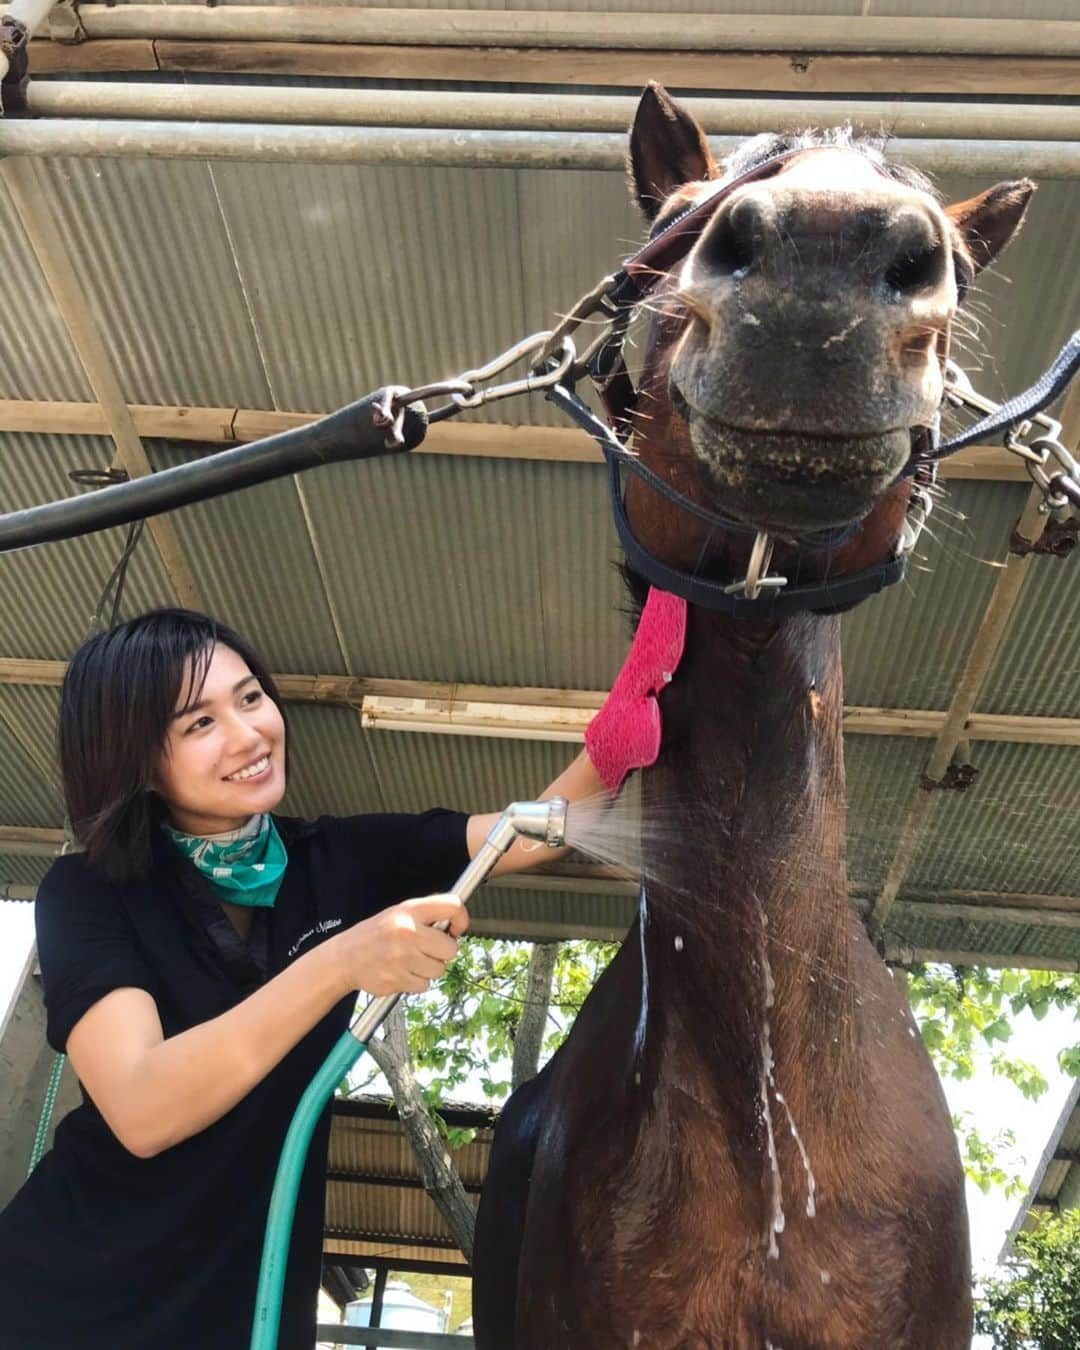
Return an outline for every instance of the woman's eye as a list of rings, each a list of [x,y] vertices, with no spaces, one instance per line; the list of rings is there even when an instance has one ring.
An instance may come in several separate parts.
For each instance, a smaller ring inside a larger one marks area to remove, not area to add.
[[[199,718],[186,729],[188,733],[201,729],[205,726],[209,725],[212,719],[208,716],[204,716]]]
[[[261,689],[256,690],[253,690],[244,696],[244,702],[249,705],[259,701],[263,695]]]

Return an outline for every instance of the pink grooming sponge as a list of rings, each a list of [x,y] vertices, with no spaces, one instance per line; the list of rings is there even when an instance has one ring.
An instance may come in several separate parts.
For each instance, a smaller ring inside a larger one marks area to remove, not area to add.
[[[667,592],[651,588],[628,656],[603,707],[587,727],[585,742],[589,757],[607,786],[614,792],[618,792],[627,774],[634,769],[649,766],[658,758],[661,742],[661,716],[656,694],[673,678],[683,655],[686,633],[687,601]]]

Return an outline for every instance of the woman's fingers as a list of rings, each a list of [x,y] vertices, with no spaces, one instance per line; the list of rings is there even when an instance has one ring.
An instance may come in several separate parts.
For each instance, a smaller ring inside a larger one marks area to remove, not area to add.
[[[448,922],[450,933],[458,937],[468,929],[469,920],[467,908],[459,896],[450,893],[416,898],[402,902],[400,908],[409,914],[418,925],[429,927],[441,922]]]
[[[417,951],[408,962],[408,969],[407,973],[411,976],[429,981],[441,979],[445,973],[445,961],[427,957]]]

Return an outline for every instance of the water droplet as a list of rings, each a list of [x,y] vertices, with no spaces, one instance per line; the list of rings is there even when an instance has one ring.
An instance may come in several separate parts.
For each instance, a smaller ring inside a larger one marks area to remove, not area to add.
[[[636,1086],[640,1086],[641,1082],[641,1076],[640,1072],[635,1072],[634,1077],[634,1081]]]
[[[633,1331],[632,1345],[637,1346],[640,1344],[641,1340],[640,1332],[636,1327]]]
[[[674,947],[677,952],[681,952],[684,945],[682,935],[677,935],[674,939]]]
[[[820,1280],[823,1285],[829,1285],[831,1277],[828,1271],[821,1269],[820,1272]]]

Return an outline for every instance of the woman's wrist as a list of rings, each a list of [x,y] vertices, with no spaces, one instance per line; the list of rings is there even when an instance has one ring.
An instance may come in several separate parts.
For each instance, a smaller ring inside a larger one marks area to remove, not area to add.
[[[308,954],[304,959],[312,962],[316,972],[316,979],[333,997],[335,1002],[356,991],[345,956],[342,939],[347,935],[342,933],[329,938]]]

